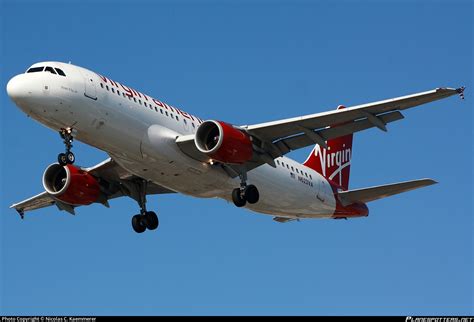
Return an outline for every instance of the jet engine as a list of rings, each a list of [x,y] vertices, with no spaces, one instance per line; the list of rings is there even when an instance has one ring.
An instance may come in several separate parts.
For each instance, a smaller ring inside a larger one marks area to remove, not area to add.
[[[53,197],[65,203],[72,205],[88,205],[98,200],[100,193],[100,187],[97,179],[85,171],[70,164],[63,166],[56,164],[51,164],[45,171],[42,179],[45,190]]]
[[[195,137],[195,144],[198,150],[213,159],[224,163],[233,164],[242,164],[248,161],[252,158],[253,149],[250,136],[246,133],[225,122],[211,120],[203,122],[197,129]]]

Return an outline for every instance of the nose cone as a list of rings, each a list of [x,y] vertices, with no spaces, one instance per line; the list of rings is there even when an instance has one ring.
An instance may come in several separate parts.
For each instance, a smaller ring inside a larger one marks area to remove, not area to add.
[[[10,80],[7,84],[7,93],[10,98],[14,101],[16,101],[19,99],[26,97],[27,93],[24,82],[22,80],[22,75],[18,75],[10,79]]]

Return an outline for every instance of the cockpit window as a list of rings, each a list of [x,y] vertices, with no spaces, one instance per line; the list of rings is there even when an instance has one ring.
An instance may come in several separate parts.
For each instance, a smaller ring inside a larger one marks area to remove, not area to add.
[[[62,72],[64,71],[58,68],[55,68],[55,69],[59,75],[64,76],[66,76],[64,72]]]
[[[42,72],[44,68],[44,66],[40,67],[33,67],[28,70],[27,73],[40,72]]]
[[[43,66],[39,67],[33,67],[27,70],[27,73],[42,72],[48,72],[56,75],[57,74],[65,77],[66,76],[63,70],[59,69],[60,68],[55,68],[48,66],[45,67]]]
[[[56,73],[52,67],[48,66],[45,68],[45,72],[49,72],[53,74],[57,74]]]

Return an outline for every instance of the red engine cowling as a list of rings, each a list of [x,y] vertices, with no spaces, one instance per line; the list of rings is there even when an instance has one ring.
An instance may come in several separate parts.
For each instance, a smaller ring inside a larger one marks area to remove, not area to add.
[[[62,166],[58,164],[51,164],[45,171],[43,175],[43,185],[45,189],[49,194],[63,202],[72,205],[88,205],[98,200],[100,193],[100,189],[99,184],[95,178],[87,172],[69,164],[65,166]]]
[[[220,121],[215,121],[212,120],[203,122],[197,129],[195,137],[195,143],[198,150],[204,153],[213,159],[224,163],[235,164],[241,164],[249,161],[252,157],[253,152],[252,143],[249,135],[227,123]]]

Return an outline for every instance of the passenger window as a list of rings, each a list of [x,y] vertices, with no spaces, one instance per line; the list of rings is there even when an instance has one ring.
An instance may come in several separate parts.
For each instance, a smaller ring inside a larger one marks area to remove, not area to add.
[[[120,91],[117,90],[118,97],[119,96],[121,95],[120,92]]]
[[[192,122],[192,127],[195,128],[195,124],[193,123]]]
[[[309,176],[311,180],[312,178],[311,173]]]
[[[140,100],[139,99],[139,104],[142,105],[142,101]]]
[[[175,117],[178,122],[179,120],[178,116],[177,115],[176,117]]]
[[[279,166],[280,164],[279,160],[276,160],[276,162]]]
[[[112,93],[115,93],[115,89],[113,88],[111,88]]]
[[[147,103],[145,102],[144,101],[144,106],[147,107]]]
[[[47,66],[45,69],[45,72],[49,72],[53,74],[57,74],[52,67]]]
[[[289,169],[289,165],[287,163],[286,165],[287,169]]]
[[[27,72],[27,73],[42,72],[44,70],[44,66],[40,67],[36,67],[30,68]]]
[[[161,114],[163,114],[163,110],[161,108],[160,110]]]
[[[104,87],[103,83],[100,83],[101,88],[105,88]]]
[[[184,124],[188,124],[187,123],[186,119],[183,119]]]
[[[129,100],[131,100],[131,96],[128,96]]]
[[[168,112],[166,110],[165,112],[166,116],[168,116]]]
[[[292,165],[291,170],[294,171],[294,167]]]
[[[299,172],[297,168],[296,169],[296,173],[300,174],[299,173]]]
[[[158,111],[158,110],[156,106],[154,108],[157,113]]]
[[[134,102],[137,102],[136,98],[134,96],[133,98]]]
[[[57,73],[58,74],[62,76],[66,76],[64,72],[60,69],[59,68],[55,68],[55,69]]]
[[[106,86],[106,90],[109,91],[109,88],[107,84]]]
[[[122,94],[125,99],[126,95],[124,91]]]

